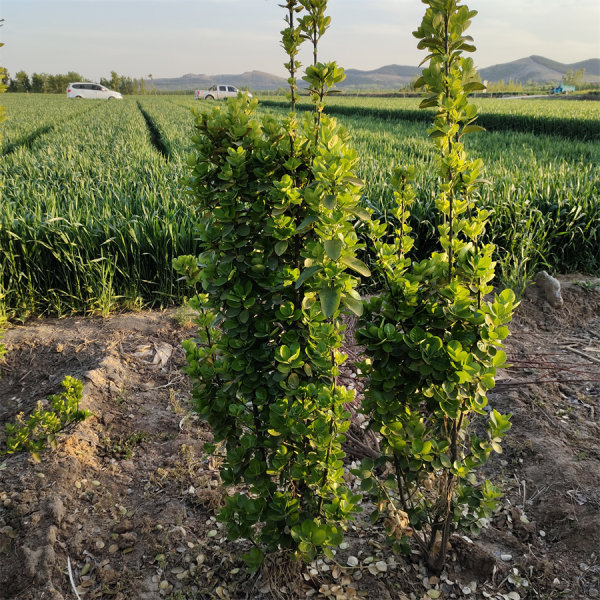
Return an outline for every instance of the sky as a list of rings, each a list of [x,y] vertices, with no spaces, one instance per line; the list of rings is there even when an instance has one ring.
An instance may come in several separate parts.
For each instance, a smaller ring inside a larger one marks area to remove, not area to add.
[[[111,70],[132,77],[178,77],[184,74],[237,74],[255,69],[286,77],[283,65],[285,57],[279,42],[280,31],[284,26],[282,0],[0,0],[0,18],[5,19],[0,31],[0,63],[13,75],[18,71],[56,73],[75,71],[92,80],[109,76]],[[481,68],[537,54],[566,64],[600,56],[600,2],[596,0],[467,0],[466,4],[479,12],[470,29],[476,45],[475,62]],[[342,67],[368,70],[391,64],[416,66],[426,54],[416,49],[416,39],[411,35],[421,21],[425,6],[418,0],[329,0],[328,11],[333,21],[320,46],[320,60],[336,60]],[[311,59],[306,55],[300,59],[306,64]]]

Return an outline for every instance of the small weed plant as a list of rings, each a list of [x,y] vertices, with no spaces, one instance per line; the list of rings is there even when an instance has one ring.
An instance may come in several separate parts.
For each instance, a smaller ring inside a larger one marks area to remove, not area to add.
[[[482,178],[483,161],[468,159],[463,142],[464,135],[483,130],[475,123],[478,109],[468,101],[468,93],[482,89],[471,59],[462,55],[475,50],[470,37],[464,34],[476,12],[454,0],[423,0],[428,8],[419,29],[413,34],[419,39],[418,48],[427,50],[429,64],[416,84],[427,92],[420,107],[437,109],[429,134],[439,151],[438,170],[440,185],[436,205],[442,216],[439,228],[439,250],[418,263],[409,258],[414,242],[408,220],[415,195],[411,182],[416,174],[414,168],[397,168],[391,180],[395,191],[397,228],[391,233],[385,224],[371,222],[371,233],[377,256],[377,268],[385,283],[383,293],[368,303],[358,341],[365,345],[368,358],[360,367],[368,382],[363,405],[371,429],[381,436],[381,455],[375,460],[365,459],[357,472],[362,478],[362,489],[374,493],[378,508],[372,518],[385,517],[388,534],[396,549],[409,551],[408,540],[412,536],[434,572],[443,569],[451,529],[458,526],[475,531],[492,510],[499,492],[489,481],[479,483],[473,472],[486,461],[492,451],[501,452],[500,440],[510,426],[509,417],[487,407],[486,392],[493,387],[496,370],[505,364],[506,357],[501,348],[515,304],[515,294],[509,289],[486,301],[494,276],[493,245],[481,243],[489,213],[477,207],[477,190],[486,183]],[[472,417],[479,415],[487,421],[487,434],[480,438],[471,426]]]
[[[62,381],[63,392],[49,397],[50,410],[45,410],[41,402],[39,402],[37,408],[26,418],[23,413],[17,415],[16,422],[5,424],[5,431],[8,436],[5,450],[0,453],[4,454],[13,454],[19,452],[29,452],[38,463],[41,459],[41,454],[48,444],[52,448],[56,447],[57,435],[90,416],[90,412],[79,408],[82,397],[83,383],[72,377],[68,376]]]

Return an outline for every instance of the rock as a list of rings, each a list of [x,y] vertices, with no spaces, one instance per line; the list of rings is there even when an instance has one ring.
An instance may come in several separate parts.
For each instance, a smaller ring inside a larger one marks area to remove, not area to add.
[[[540,271],[536,276],[534,280],[536,288],[538,289],[538,297],[543,300],[547,301],[552,307],[557,308],[563,306],[563,299],[561,293],[561,289],[560,282],[545,271]]]
[[[93,370],[89,370],[84,374],[84,378],[88,379],[96,388],[101,389],[106,388],[106,379],[102,371],[97,369]]]

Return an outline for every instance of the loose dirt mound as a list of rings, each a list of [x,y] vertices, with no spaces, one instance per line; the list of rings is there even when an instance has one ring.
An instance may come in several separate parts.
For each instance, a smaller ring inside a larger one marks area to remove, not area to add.
[[[181,340],[194,334],[192,328],[178,324],[173,313],[134,313],[103,319],[90,318],[46,319],[11,329],[6,335],[7,354],[0,383],[0,426],[60,389],[60,381],[68,374],[85,380],[83,406],[95,415],[75,428],[37,463],[24,454],[0,459],[0,600],[76,599],[73,583],[81,599],[107,598],[124,600],[293,597],[398,599],[411,598],[583,599],[600,597],[600,294],[596,286],[571,284],[563,288],[564,305],[557,309],[538,299],[524,300],[513,323],[508,350],[513,367],[502,374],[489,403],[499,410],[513,413],[513,427],[505,443],[505,452],[488,464],[487,473],[505,492],[502,505],[488,528],[476,540],[458,534],[453,537],[450,563],[440,578],[430,576],[416,558],[412,564],[388,551],[381,528],[360,520],[349,531],[337,563],[322,561],[294,570],[283,557],[275,557],[261,574],[249,576],[239,558],[246,545],[228,542],[214,516],[222,501],[217,465],[203,453],[203,444],[211,439],[210,430],[191,413]],[[342,382],[353,386],[355,375],[349,366]]]

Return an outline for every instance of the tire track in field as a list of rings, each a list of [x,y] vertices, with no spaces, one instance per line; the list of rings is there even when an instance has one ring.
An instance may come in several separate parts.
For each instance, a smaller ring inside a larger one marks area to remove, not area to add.
[[[11,142],[4,147],[0,155],[5,156],[9,155],[18,148],[23,146],[30,149],[34,142],[41,136],[54,130],[57,124],[52,124],[44,126],[38,128],[29,134],[20,138],[13,142]]]
[[[140,101],[137,101],[138,107],[146,123],[150,138],[150,142],[154,147],[167,161],[171,160],[171,152],[169,144],[164,139],[159,127],[149,113],[142,108]]]
[[[34,143],[34,142],[44,135],[52,132],[60,126],[84,114],[87,115],[98,107],[92,107],[85,112],[74,114],[59,120],[53,123],[39,127],[32,132],[23,136],[12,142],[10,142],[0,150],[0,156],[8,156],[20,147],[24,147],[30,150]]]

